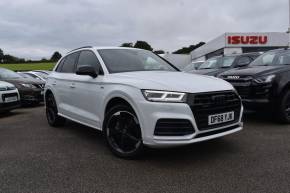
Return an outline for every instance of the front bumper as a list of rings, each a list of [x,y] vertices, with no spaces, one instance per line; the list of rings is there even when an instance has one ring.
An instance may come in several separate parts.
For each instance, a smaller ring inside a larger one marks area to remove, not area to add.
[[[227,81],[231,83],[237,91],[241,98],[244,105],[258,104],[265,104],[270,103],[271,98],[273,95],[273,87],[272,83],[262,83],[260,84],[254,83],[252,79],[242,79],[238,81],[225,79]]]
[[[19,107],[20,105],[20,99],[19,94],[17,90],[9,90],[11,91],[6,91],[2,93],[0,93],[0,112],[3,112],[15,109]],[[15,96],[17,97],[17,101],[11,102],[5,102],[5,98],[8,97],[15,97]]]
[[[44,101],[43,90],[41,89],[20,89],[19,91],[20,95],[21,103],[25,104],[36,103]]]
[[[138,104],[138,109],[142,109],[142,111],[137,113],[140,117],[140,122],[142,130],[143,143],[148,146],[155,147],[169,147],[173,146],[184,145],[216,138],[220,137],[237,132],[241,130],[243,125],[241,121],[242,121],[242,117],[243,107],[240,108],[240,113],[237,121],[233,123],[229,123],[228,125],[219,126],[205,130],[201,130],[198,128],[196,119],[189,105],[184,103],[161,103],[153,102],[143,101]],[[192,125],[194,129],[193,133],[187,135],[177,136],[158,136],[153,134],[155,130],[157,121],[161,119],[178,119],[189,120]]]
[[[273,97],[273,88],[272,84],[268,84],[254,85],[252,84],[248,86],[249,87],[234,86],[238,92],[242,99],[243,105],[244,105],[246,109],[254,109],[265,108],[265,104],[266,106],[270,104],[271,104],[271,100]]]
[[[0,103],[0,112],[3,112],[12,110],[17,108],[20,107],[20,101],[15,101],[17,102],[2,103]]]

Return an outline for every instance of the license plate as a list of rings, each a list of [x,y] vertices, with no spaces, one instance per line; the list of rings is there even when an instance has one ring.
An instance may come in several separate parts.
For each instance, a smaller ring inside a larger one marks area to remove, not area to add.
[[[228,112],[219,114],[209,115],[208,118],[208,124],[211,125],[222,123],[229,122],[229,121],[233,121],[234,119],[234,112],[232,111],[233,112]]]
[[[7,97],[3,100],[7,103],[10,102],[14,102],[18,100],[18,97],[16,96],[12,96],[14,97]]]

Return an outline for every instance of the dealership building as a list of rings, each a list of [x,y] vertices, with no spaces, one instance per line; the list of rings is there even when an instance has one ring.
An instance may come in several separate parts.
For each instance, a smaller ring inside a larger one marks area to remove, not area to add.
[[[212,40],[200,47],[190,53],[192,61],[203,60],[216,56],[221,55],[236,54],[240,53],[257,52],[262,52],[274,49],[280,48],[284,48],[288,46],[289,38],[289,34],[280,32],[269,32],[267,33],[225,33],[218,37]]]

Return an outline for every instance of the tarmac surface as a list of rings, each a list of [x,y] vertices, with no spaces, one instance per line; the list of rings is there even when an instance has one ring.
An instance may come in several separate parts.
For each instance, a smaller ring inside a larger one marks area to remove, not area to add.
[[[148,149],[139,160],[122,160],[112,155],[102,138],[101,132],[69,121],[63,128],[52,128],[47,124],[44,107],[40,107],[19,109],[5,115],[0,115],[0,192],[7,193],[13,192],[22,193],[51,193],[96,192],[165,193],[194,192],[203,193],[207,192],[240,193],[278,193],[290,192],[290,125],[285,125],[274,122],[269,115],[254,114],[246,115],[244,128],[241,132],[218,139],[177,148],[165,149]]]

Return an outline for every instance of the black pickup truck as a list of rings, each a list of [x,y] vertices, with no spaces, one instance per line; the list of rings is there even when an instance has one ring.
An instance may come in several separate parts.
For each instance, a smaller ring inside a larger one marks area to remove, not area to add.
[[[219,77],[230,82],[234,86],[241,97],[244,105],[246,109],[256,109],[262,107],[263,109],[267,109],[273,111],[282,122],[290,123],[290,49],[277,49],[265,53],[252,62],[249,66],[230,70],[219,75]]]

